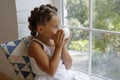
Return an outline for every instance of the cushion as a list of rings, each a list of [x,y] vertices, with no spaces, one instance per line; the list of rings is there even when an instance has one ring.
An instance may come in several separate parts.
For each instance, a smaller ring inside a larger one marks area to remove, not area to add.
[[[31,36],[26,36],[28,37],[24,37],[24,38],[13,41],[5,42],[7,43],[0,44],[0,48],[4,51],[4,55],[5,54],[7,59],[12,65],[16,74],[20,80],[33,80],[35,76],[35,75],[32,71],[31,65],[30,62],[30,58],[27,51],[27,46],[29,42],[32,38]]]

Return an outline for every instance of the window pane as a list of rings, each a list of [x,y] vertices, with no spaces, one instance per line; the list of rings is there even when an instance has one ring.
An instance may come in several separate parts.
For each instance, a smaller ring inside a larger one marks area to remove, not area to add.
[[[116,80],[120,79],[120,35],[118,34],[103,33],[97,32],[93,32],[93,46],[92,61],[92,73],[96,74],[103,77],[106,77],[112,80]]]
[[[82,71],[86,71],[85,72],[87,71],[88,73],[88,33],[89,32],[78,29],[71,29],[71,31],[73,35],[71,40],[69,44],[68,43],[68,48],[71,55],[73,59],[73,68],[76,68]]]
[[[89,16],[89,1],[87,0],[63,0],[65,1],[64,8],[64,19],[65,17],[64,21],[64,25],[75,26],[84,27],[88,27],[89,21],[88,14]]]
[[[93,0],[93,24],[94,28],[99,29],[109,30],[114,31],[120,31],[120,6],[119,6],[120,4],[120,0]]]

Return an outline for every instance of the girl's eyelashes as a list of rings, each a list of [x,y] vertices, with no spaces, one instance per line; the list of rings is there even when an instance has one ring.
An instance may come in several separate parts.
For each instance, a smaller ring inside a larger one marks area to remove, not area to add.
[[[53,27],[54,29],[59,28],[59,26],[57,25]]]

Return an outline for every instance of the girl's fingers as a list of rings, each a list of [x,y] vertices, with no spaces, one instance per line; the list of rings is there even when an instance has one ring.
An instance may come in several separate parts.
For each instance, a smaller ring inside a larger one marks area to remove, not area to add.
[[[61,30],[57,31],[57,33],[55,35],[55,39],[57,43],[61,44],[63,42],[64,38],[64,32]]]
[[[64,33],[62,31],[61,33],[60,40],[59,38],[61,45],[63,43],[64,37]]]
[[[54,38],[57,39],[58,39],[58,38],[60,34],[60,30],[58,30],[55,35]]]

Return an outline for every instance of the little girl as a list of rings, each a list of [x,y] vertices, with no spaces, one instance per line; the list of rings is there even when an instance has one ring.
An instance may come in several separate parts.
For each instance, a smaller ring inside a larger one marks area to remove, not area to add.
[[[29,23],[29,28],[33,37],[33,38],[30,42],[28,46],[28,52],[30,57],[31,57],[30,59],[33,72],[36,74],[35,80],[76,80],[72,73],[69,73],[69,69],[71,68],[72,64],[72,59],[70,55],[67,50],[66,45],[69,41],[71,37],[71,34],[69,38],[65,39],[64,38],[64,31],[59,27],[60,23],[60,18],[57,13],[57,8],[49,4],[45,5],[41,5],[39,8],[35,8],[33,9],[35,10],[31,11],[31,15],[28,19]],[[80,80],[82,79],[77,79]]]

